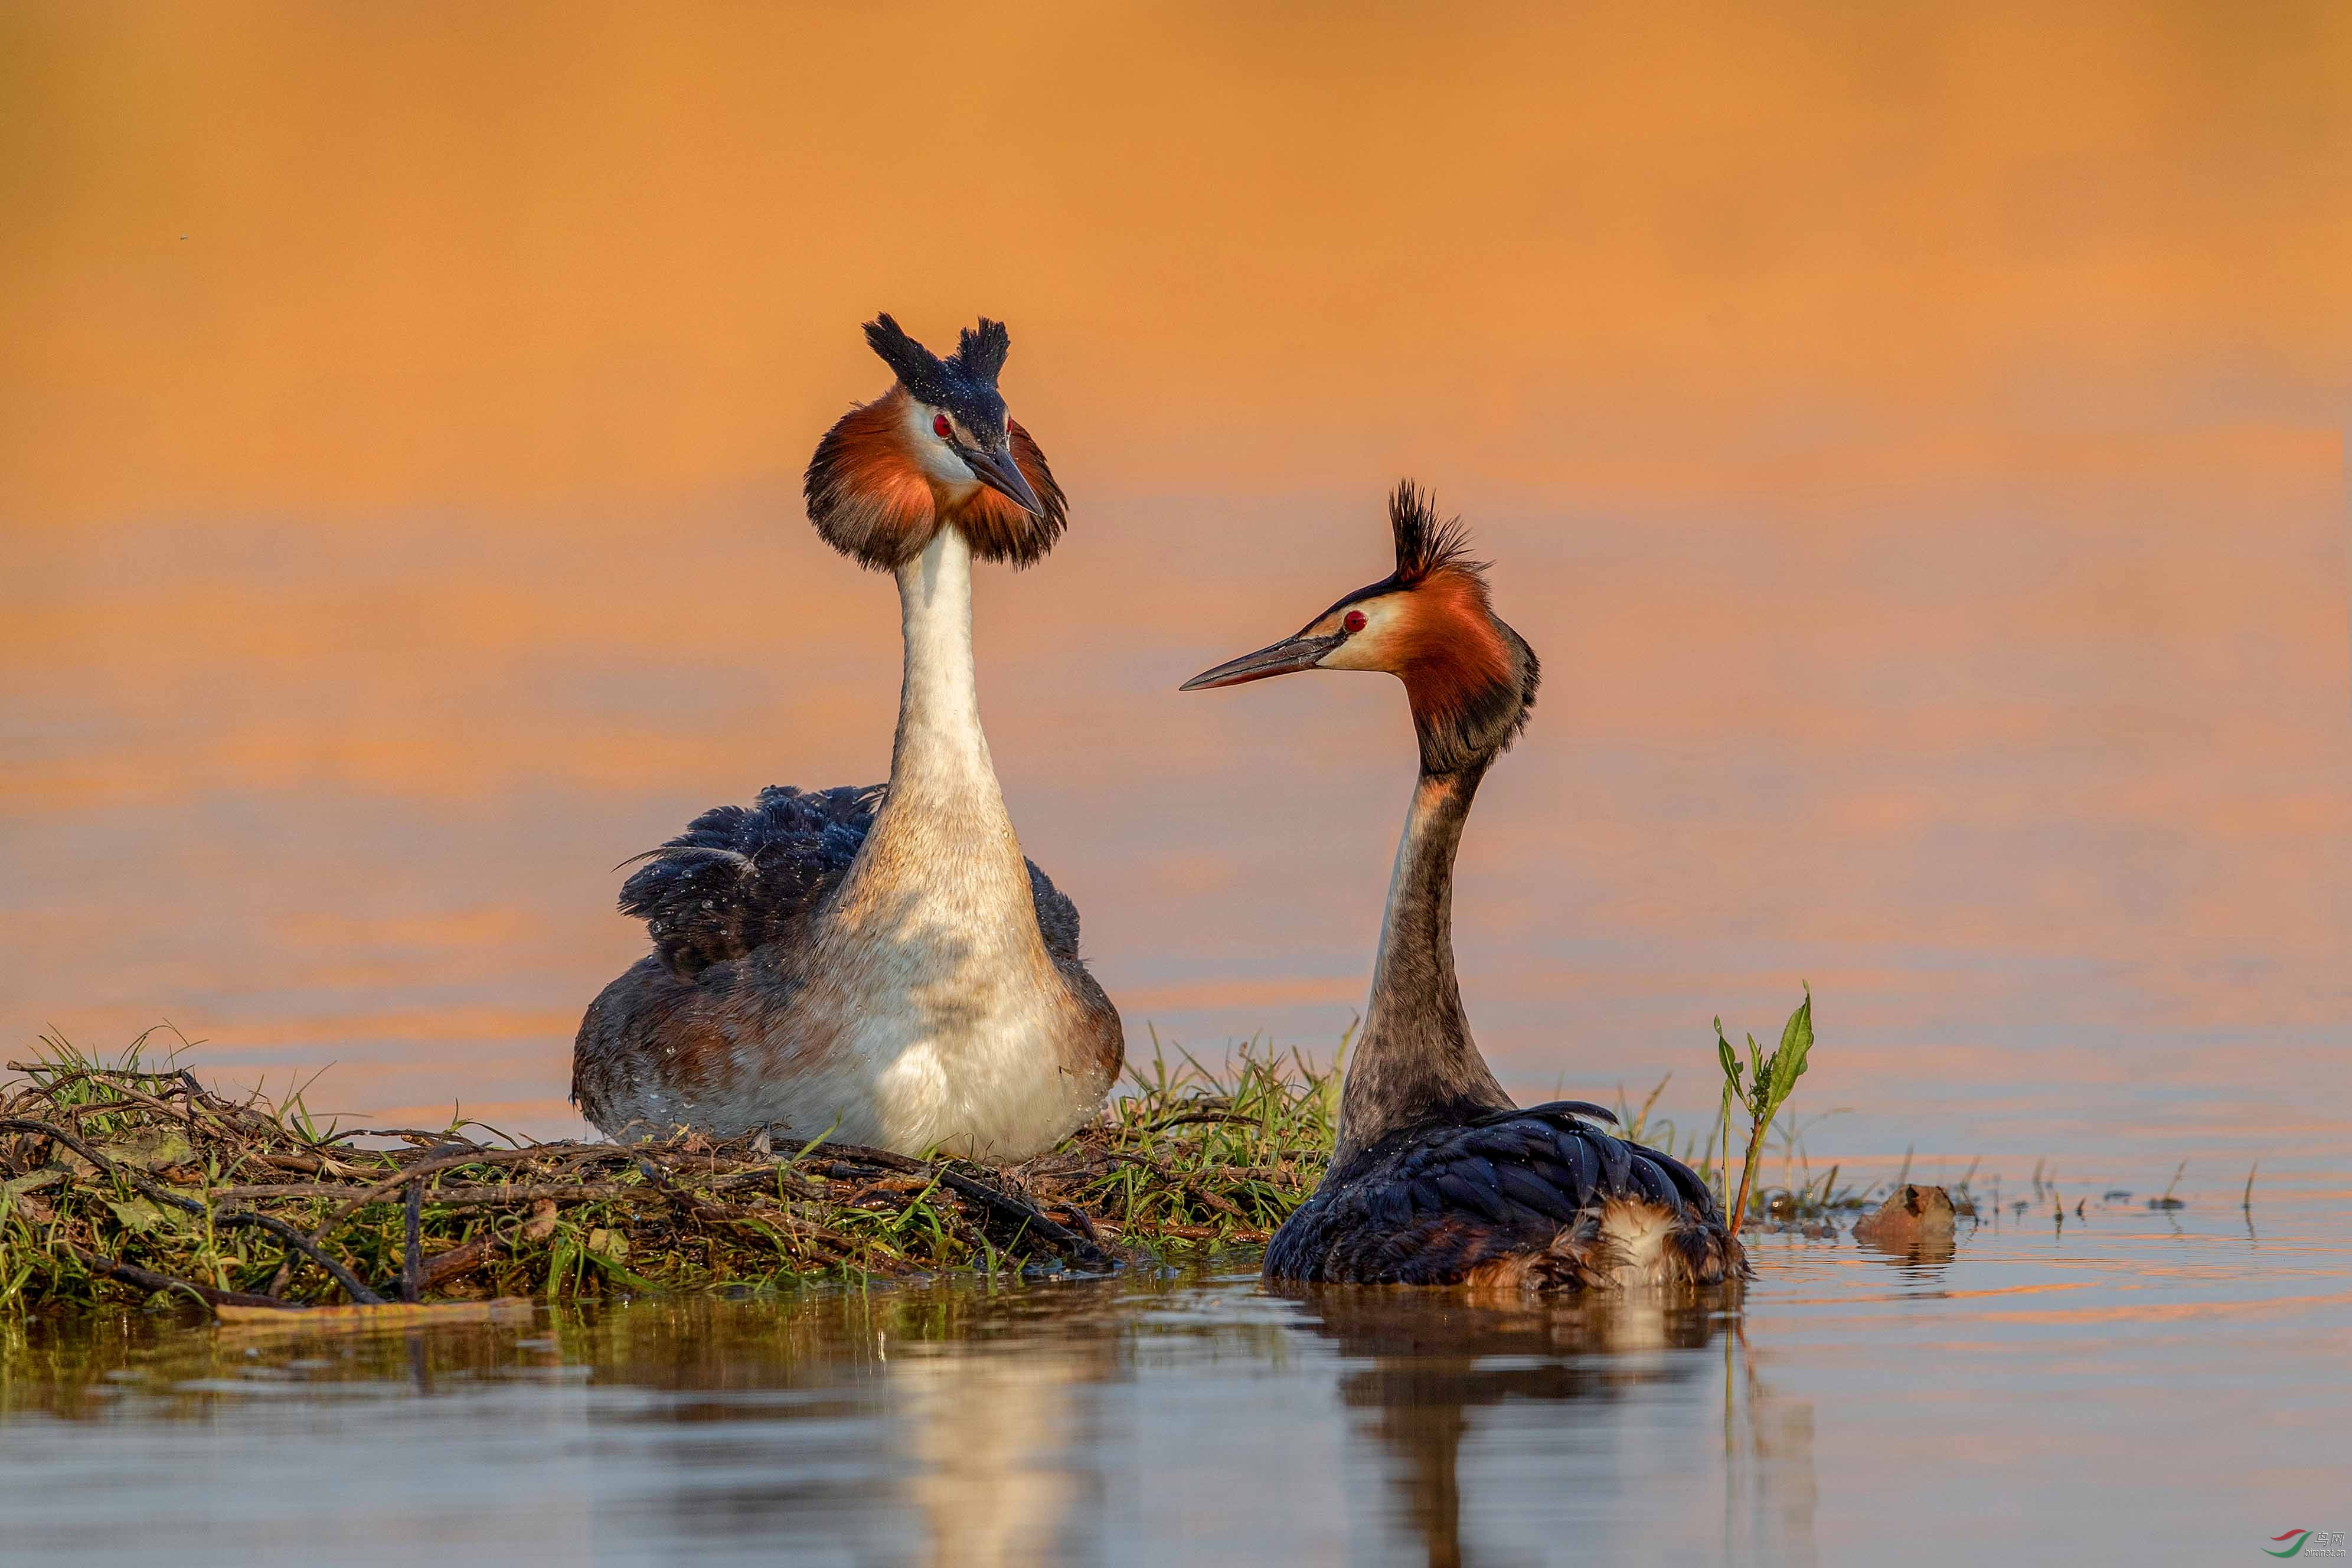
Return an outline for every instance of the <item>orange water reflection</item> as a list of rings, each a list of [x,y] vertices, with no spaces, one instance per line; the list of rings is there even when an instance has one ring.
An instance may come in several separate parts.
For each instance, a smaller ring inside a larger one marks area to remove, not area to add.
[[[888,588],[826,554],[797,518],[797,468],[826,418],[878,386],[853,323],[886,305],[930,335],[984,308],[1014,325],[1007,389],[1077,500],[1071,539],[1040,572],[988,578],[978,607],[991,733],[1027,846],[1080,900],[1097,967],[1130,1017],[1197,1046],[1256,1032],[1325,1046],[1357,1004],[1410,762],[1399,701],[1381,682],[1320,679],[1180,701],[1173,683],[1381,573],[1376,497],[1409,469],[1475,519],[1507,614],[1547,658],[1536,726],[1490,783],[1465,853],[1461,950],[1481,1037],[1521,1089],[1655,1081],[1703,1116],[1707,1016],[1762,1028],[1811,978],[1828,1041],[1806,1089],[1854,1147],[2321,1153],[2352,1130],[2341,1026],[2352,1007],[2352,695],[2340,407],[2352,380],[2352,238],[2337,188],[2352,151],[2352,22],[2317,4],[2247,17],[1989,7],[1939,18],[1727,9],[1683,27],[1637,16],[1402,6],[1346,21],[1221,7],[1150,16],[941,8],[677,15],[532,6],[417,20],[285,6],[15,11],[0,22],[0,79],[23,134],[1,139],[0,510],[11,598],[0,654],[0,1040],[54,1024],[95,1045],[169,1016],[240,1080],[334,1063],[326,1098],[392,1120],[466,1105],[557,1131],[572,1020],[641,940],[610,910],[614,863],[757,784],[879,777],[897,679]]]
[[[654,1298],[547,1309],[533,1325],[253,1339],[148,1314],[35,1321],[0,1340],[0,1500],[24,1549],[59,1555],[169,1547],[188,1562],[238,1561],[315,1523],[320,1496],[346,1521],[423,1517],[440,1542],[510,1558],[593,1546],[613,1559],[1192,1563],[1549,1562],[1573,1546],[1601,1560],[1801,1563],[1860,1559],[1903,1537],[1906,1558],[1932,1563],[2133,1555],[2226,1555],[2340,1498],[2344,1464],[2326,1437],[2346,1398],[2351,1239],[2339,1194],[2287,1194],[2264,1205],[2274,1240],[2246,1237],[2225,1215],[2115,1209],[2086,1227],[1962,1226],[1952,1256],[1918,1262],[1789,1235],[1759,1237],[1759,1277],[1741,1296],[1676,1301],[1642,1295],[1505,1307],[1444,1293],[1331,1288],[1266,1297],[1241,1255],[1094,1280],[995,1279],[741,1299]],[[414,1545],[373,1529],[349,1533],[359,1562]],[[226,1485],[265,1463],[284,1486]]]

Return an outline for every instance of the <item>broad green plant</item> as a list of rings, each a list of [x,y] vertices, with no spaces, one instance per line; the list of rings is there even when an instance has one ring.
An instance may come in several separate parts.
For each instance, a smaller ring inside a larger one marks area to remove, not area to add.
[[[1734,1236],[1739,1231],[1748,1210],[1755,1170],[1765,1136],[1807,1067],[1814,1037],[1810,987],[1806,984],[1804,999],[1786,1022],[1779,1047],[1766,1055],[1750,1032],[1746,1037],[1747,1061],[1741,1062],[1724,1032],[1719,1016],[1715,1021],[1719,1063],[1724,1075],[1722,1114],[1725,1183],[1727,1190],[1731,1105],[1737,1100],[1751,1122],[1737,1201],[1728,1207],[1728,1222]]]

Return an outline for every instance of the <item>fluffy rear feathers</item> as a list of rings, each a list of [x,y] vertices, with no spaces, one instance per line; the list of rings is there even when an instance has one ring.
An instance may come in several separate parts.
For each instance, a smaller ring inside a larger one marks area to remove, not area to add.
[[[804,791],[790,786],[766,786],[750,807],[725,805],[704,812],[682,833],[640,858],[644,862],[622,887],[621,912],[643,920],[664,963],[681,979],[690,979],[710,966],[795,937],[851,868],[868,834],[887,786],[877,784]],[[1026,864],[1041,932],[1049,955],[1075,962],[1079,947],[1079,920],[1073,903],[1032,860]]]

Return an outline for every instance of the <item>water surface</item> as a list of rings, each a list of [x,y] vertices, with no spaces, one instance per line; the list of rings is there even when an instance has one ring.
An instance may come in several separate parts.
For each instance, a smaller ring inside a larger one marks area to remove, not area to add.
[[[2352,8],[1775,10],[1676,27],[1639,8],[1379,6],[1336,26],[1296,8],[753,7],[616,11],[522,3],[425,18],[381,7],[0,9],[0,1063],[51,1027],[105,1050],[164,1017],[206,1042],[189,1065],[373,1125],[442,1126],[453,1104],[517,1134],[578,1133],[563,1089],[582,1008],[646,943],[613,910],[619,862],[764,784],[873,783],[887,771],[899,672],[891,589],[829,552],[803,521],[798,475],[820,431],[881,383],[855,324],[884,308],[936,343],[982,310],[1013,324],[1006,392],[1073,498],[1069,537],[1036,572],[988,574],[975,592],[984,716],[1023,847],[1072,895],[1131,1039],[1331,1045],[1361,1005],[1413,752],[1394,684],[1330,676],[1179,698],[1175,684],[1387,573],[1379,499],[1409,472],[1468,517],[1505,616],[1544,657],[1537,720],[1481,791],[1455,904],[1463,986],[1484,1050],[1523,1100],[1645,1092],[1689,1134],[1715,1113],[1713,1016],[1769,1037],[1810,979],[1822,1040],[1795,1104],[1815,1152],[2007,1173],[2058,1159],[2070,1217],[1979,1233],[1942,1265],[1788,1243],[1737,1310],[1486,1314],[1432,1301],[1268,1300],[1230,1271],[751,1302],[638,1301],[508,1330],[254,1346],[159,1318],[0,1329],[0,1558],[1099,1561],[2231,1560],[2290,1527],[2347,1529],[2345,1148],[2352,1146],[2352,700],[2342,419],[2352,367],[2341,174],[2352,144]],[[2144,1198],[2189,1156],[2180,1215],[2098,1203],[2109,1177]],[[2238,1224],[2237,1184],[2260,1159],[2255,1235]]]
[[[257,1338],[141,1315],[0,1330],[0,1506],[11,1562],[411,1563],[445,1554],[498,1562],[994,1563],[2147,1562],[2246,1560],[2282,1531],[2352,1528],[2344,1420],[2352,1405],[2352,1238],[2342,1181],[2259,1196],[2254,1214],[2075,1197],[1961,1235],[1955,1253],[1887,1254],[1841,1242],[1765,1237],[1744,1302],[1628,1300],[1500,1309],[1443,1296],[1338,1290],[1284,1300],[1260,1291],[1244,1255],[1108,1279],[953,1284],[761,1300],[664,1299],[541,1312],[536,1323],[352,1338]]]
[[[1811,981],[1823,1035],[1800,1109],[1846,1107],[1845,1150],[2278,1163],[2352,1147],[2352,736],[2342,412],[2352,398],[2351,8],[2303,0],[2256,8],[1778,8],[1678,27],[1638,8],[1393,4],[1344,21],[1282,6],[614,8],[530,1],[437,18],[262,3],[244,8],[17,6],[0,13],[0,1052],[54,1026],[99,1049],[166,1017],[206,1042],[197,1069],[236,1086],[330,1071],[309,1103],[380,1124],[439,1125],[452,1102],[513,1131],[577,1132],[563,1091],[583,1008],[646,943],[614,910],[617,863],[766,784],[871,784],[887,773],[899,677],[895,598],[806,526],[799,476],[822,430],[884,381],[856,325],[884,308],[936,345],[983,310],[1012,324],[1005,392],[1071,497],[1069,534],[1034,572],[986,571],[975,588],[982,713],[1022,844],[1083,911],[1088,956],[1129,1026],[1209,1049],[1261,1033],[1327,1052],[1361,1004],[1414,752],[1394,682],[1329,675],[1179,697],[1182,679],[1287,631],[1391,566],[1381,498],[1410,473],[1472,525],[1502,614],[1543,657],[1535,721],[1484,785],[1464,844],[1455,932],[1469,1016],[1507,1088],[1596,1099],[1678,1072],[1661,1109],[1704,1123],[1714,1111],[1711,1017],[1769,1032]]]

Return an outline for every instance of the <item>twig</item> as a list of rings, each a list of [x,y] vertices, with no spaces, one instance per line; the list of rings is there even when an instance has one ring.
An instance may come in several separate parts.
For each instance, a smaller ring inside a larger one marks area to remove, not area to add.
[[[1154,1132],[1189,1124],[1212,1123],[1235,1123],[1256,1126],[1260,1119],[1226,1110],[1203,1110],[1175,1115],[1148,1123],[1138,1123],[1135,1130],[1139,1131]]]
[[[83,1265],[93,1271],[149,1291],[175,1290],[191,1294],[212,1305],[256,1306],[299,1310],[299,1306],[274,1296],[222,1289],[158,1274],[129,1263],[106,1258],[68,1241],[64,1244]]]
[[[417,1177],[468,1164],[500,1164],[528,1162],[533,1151],[498,1151],[474,1148],[466,1152],[429,1158],[404,1168],[396,1174],[375,1184],[341,1206],[313,1231],[313,1239],[320,1239],[356,1211],[371,1203],[380,1201]]]
[[[835,1143],[826,1147],[836,1163],[866,1163],[910,1174],[934,1175],[945,1186],[1006,1216],[1020,1220],[1086,1268],[1108,1269],[1115,1261],[1083,1237],[1050,1218],[1033,1205],[994,1186],[940,1165],[936,1165],[878,1149]]]
[[[482,1236],[425,1259],[418,1281],[420,1294],[436,1288],[445,1281],[465,1272],[480,1262],[501,1245],[500,1238],[487,1231]]]
[[[1091,1243],[1099,1247],[1101,1244],[1101,1237],[1093,1220],[1081,1206],[1074,1203],[1066,1203],[1055,1205],[1070,1217],[1074,1226]]]
[[[251,1226],[265,1230],[301,1253],[331,1276],[356,1305],[383,1305],[383,1299],[360,1280],[355,1275],[293,1226],[272,1216],[247,1210],[215,1211],[214,1223],[221,1226]]]
[[[284,1153],[262,1151],[250,1156],[263,1164],[278,1169],[299,1171],[315,1174],[333,1176],[348,1180],[360,1178],[367,1173],[355,1167],[340,1163],[319,1154]],[[347,1192],[347,1188],[336,1187],[335,1192]]]
[[[467,1208],[496,1207],[515,1203],[551,1199],[562,1203],[645,1198],[648,1194],[646,1186],[608,1183],[552,1183],[463,1188],[444,1187],[436,1191],[431,1201],[436,1208]]]
[[[410,1184],[405,1203],[401,1292],[401,1300],[413,1305],[420,1300],[423,1270],[422,1251],[422,1210],[425,1178],[420,1177]]]

